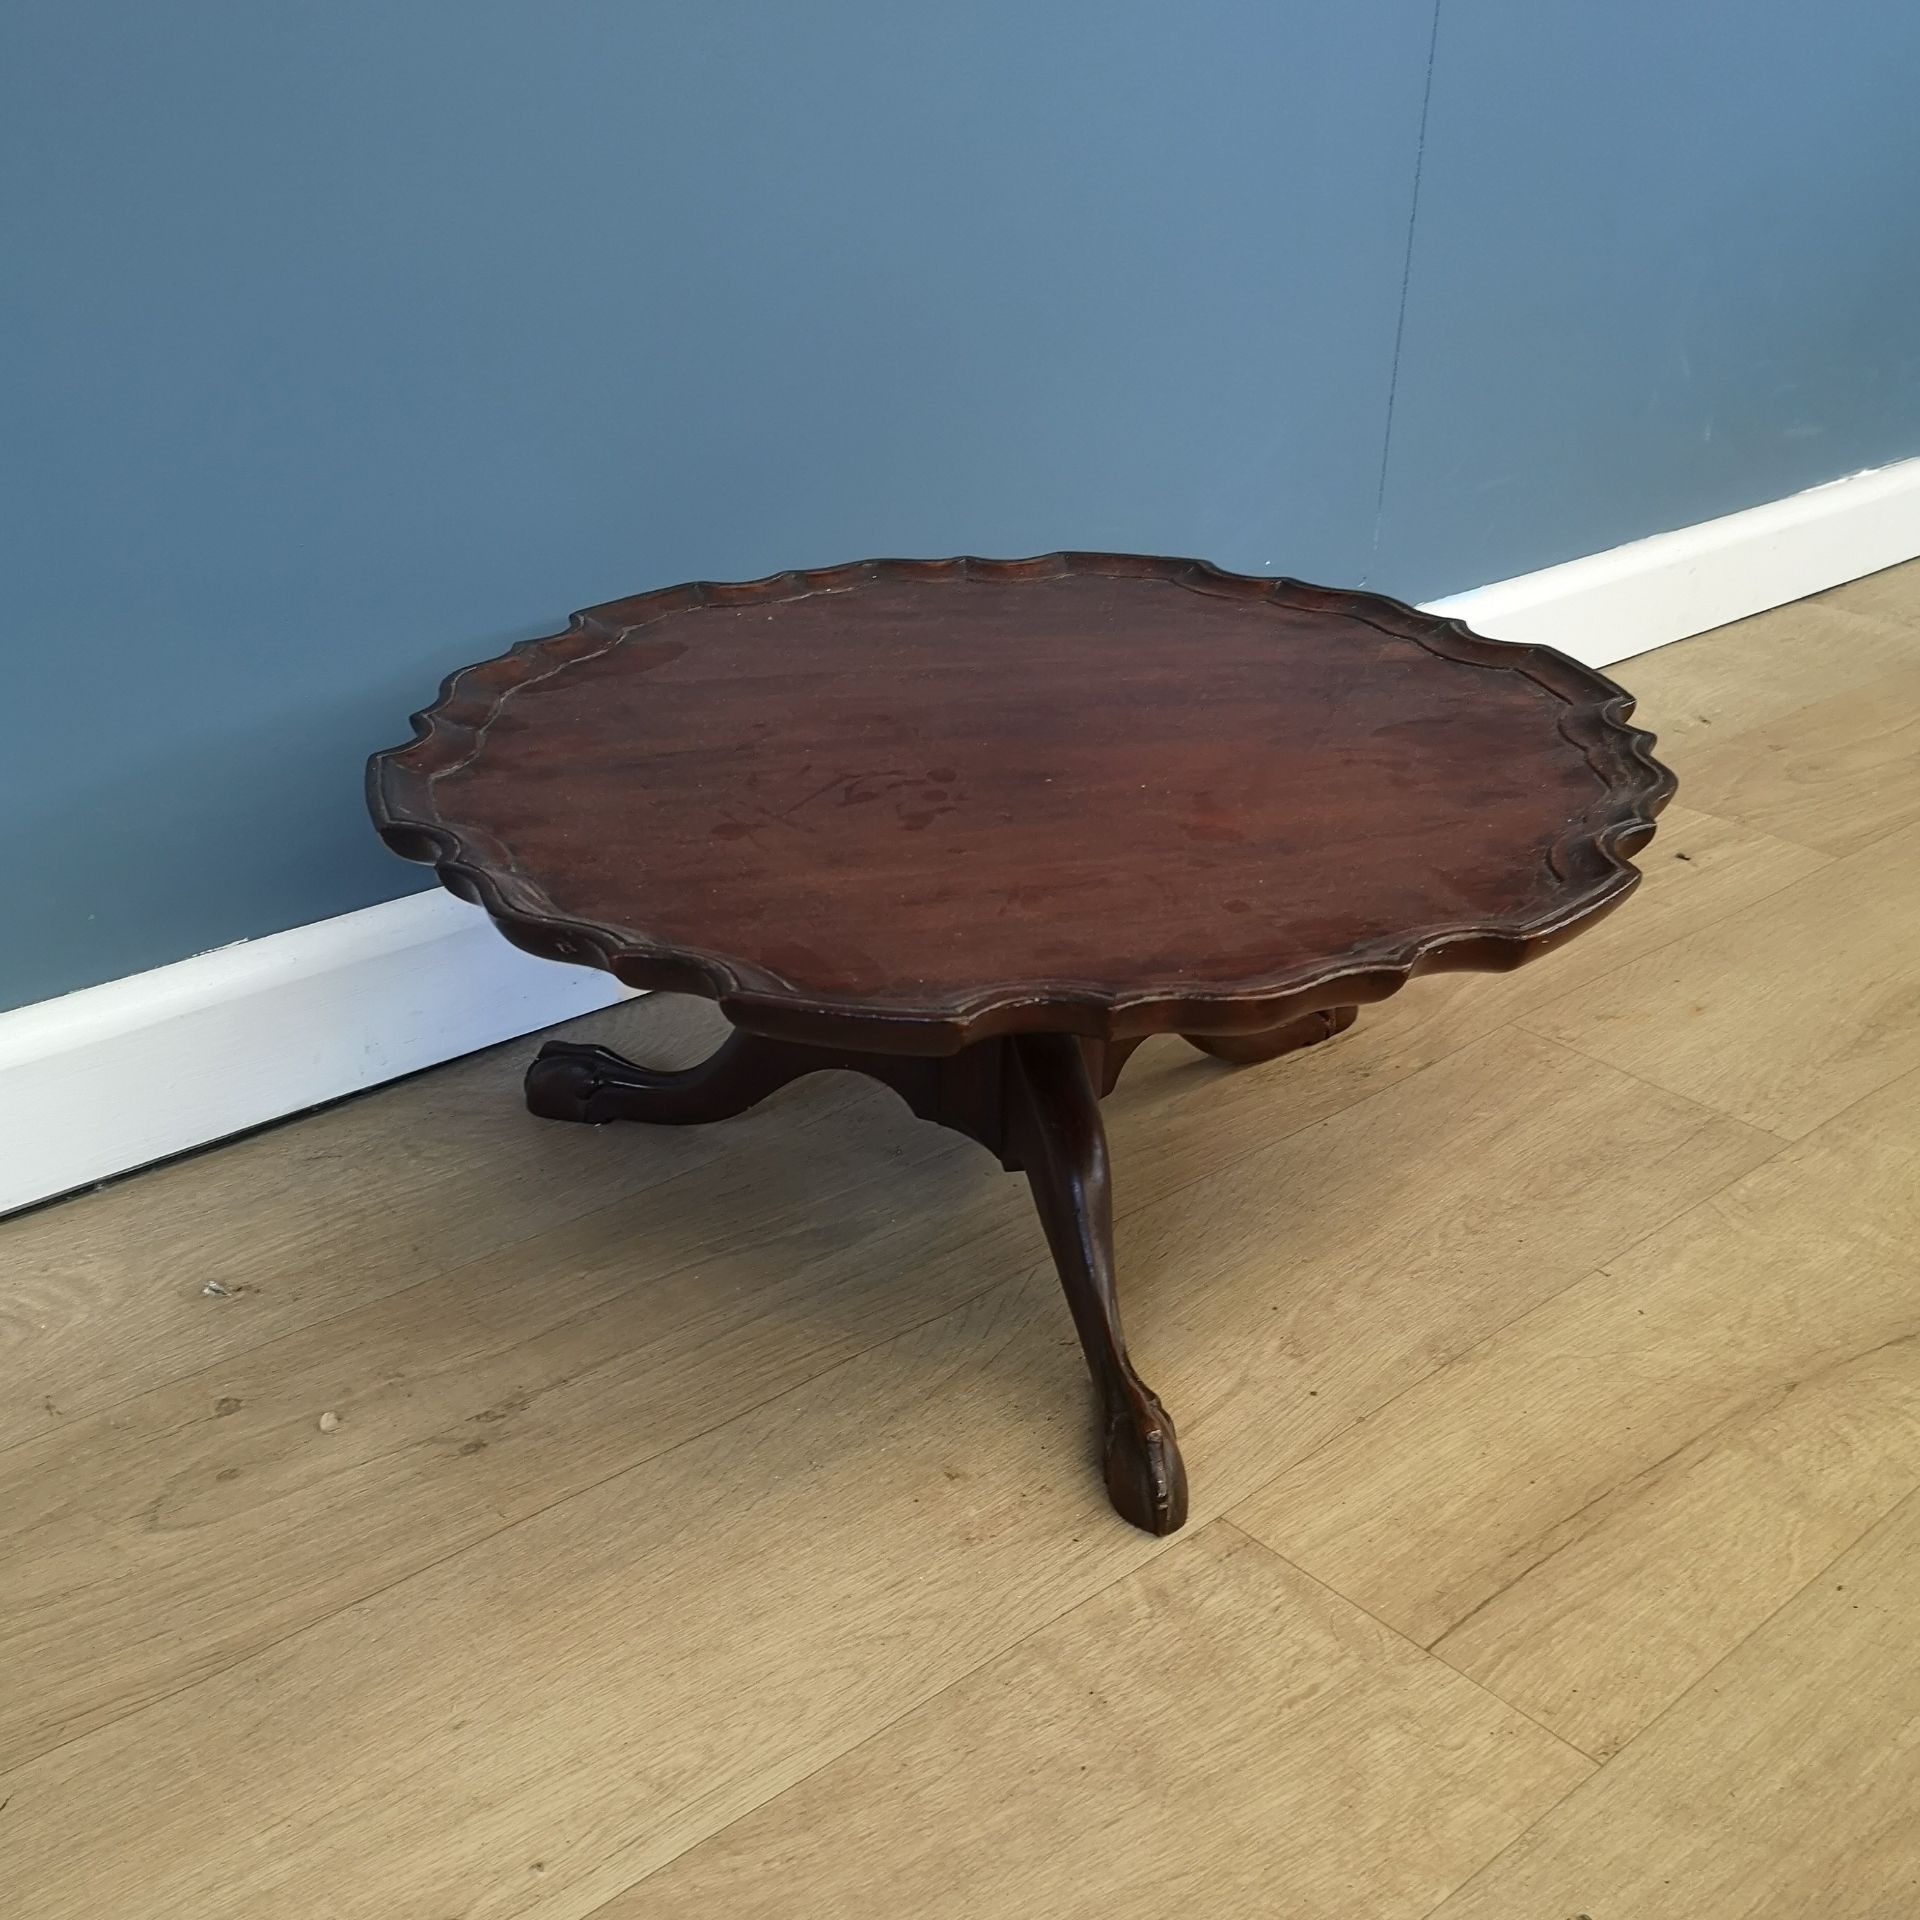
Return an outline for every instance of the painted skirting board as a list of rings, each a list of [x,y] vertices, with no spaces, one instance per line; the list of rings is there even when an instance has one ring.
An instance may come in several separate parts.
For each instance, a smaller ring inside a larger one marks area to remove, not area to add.
[[[434,889],[0,1015],[0,1212],[11,1210],[611,1003],[626,991],[604,974],[533,959],[502,940],[479,910]],[[1429,603],[1494,638],[1546,642],[1599,667],[1920,555],[1920,458],[1712,521]]]
[[[1429,610],[1455,617],[1492,638],[1549,644],[1598,668],[1920,556],[1920,458],[1841,479],[1774,502],[1426,603]]]
[[[481,911],[438,888],[230,947],[0,1015],[0,1213],[612,1003],[628,991],[603,972],[537,960],[504,941]]]

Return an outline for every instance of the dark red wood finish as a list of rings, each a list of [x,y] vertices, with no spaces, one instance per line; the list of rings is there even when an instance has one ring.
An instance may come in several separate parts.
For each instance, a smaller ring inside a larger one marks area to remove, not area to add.
[[[536,954],[606,967],[632,984],[713,996],[740,1030],[701,1068],[659,1074],[597,1047],[549,1045],[529,1070],[528,1105],[548,1118],[690,1124],[728,1117],[804,1072],[850,1066],[890,1085],[920,1115],[970,1135],[1028,1177],[1099,1395],[1107,1485],[1118,1510],[1156,1533],[1185,1519],[1186,1479],[1171,1420],[1131,1367],[1119,1328],[1100,1099],[1141,1037],[1172,1029],[1225,1061],[1250,1064],[1332,1037],[1418,970],[1510,967],[1558,943],[1622,900],[1639,877],[1628,862],[1674,787],[1615,684],[1548,648],[1505,646],[1381,597],[1237,576],[1192,561],[1072,553],[1028,561],[871,562],[736,585],[694,584],[590,609],[566,631],[450,677],[409,745],[373,756],[368,797],[379,831]]]
[[[634,985],[706,993],[751,1031],[869,1050],[948,1051],[988,1034],[1048,1029],[1102,1036],[1260,1031],[1317,1008],[1379,999],[1424,967],[1511,967],[1622,898],[1637,877],[1627,863],[1671,789],[1613,683],[1546,648],[1504,646],[1378,597],[1225,574],[1191,561],[1064,554],[1034,561],[875,562],[748,583],[675,588],[583,612],[570,630],[451,677],[413,744],[374,757],[369,799],[394,850],[429,863],[531,952],[606,967]]]

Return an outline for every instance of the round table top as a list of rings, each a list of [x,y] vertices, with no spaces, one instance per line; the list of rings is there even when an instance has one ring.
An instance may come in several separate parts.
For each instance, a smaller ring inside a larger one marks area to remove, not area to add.
[[[1024,561],[884,561],[649,593],[577,614],[569,630],[451,676],[407,745],[373,756],[368,791],[378,829],[536,954],[606,967],[629,983],[717,997],[738,1025],[788,1038],[882,1050],[942,1052],[992,1034],[1048,1028],[1098,1035],[1253,1032],[1324,1006],[1377,999],[1426,967],[1509,967],[1557,942],[1624,896],[1639,877],[1628,862],[1673,788],[1618,686],[1550,649],[1504,645],[1382,597],[1228,574],[1192,561],[1077,553]]]

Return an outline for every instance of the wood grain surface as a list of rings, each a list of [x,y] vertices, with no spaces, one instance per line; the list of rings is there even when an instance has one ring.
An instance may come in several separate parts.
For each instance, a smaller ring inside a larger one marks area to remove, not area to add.
[[[878,1051],[941,1052],[996,1034],[1054,1028],[1100,1036],[1257,1031],[1318,1009],[1379,999],[1420,967],[1513,967],[1619,900],[1670,784],[1615,684],[1547,648],[1505,646],[1392,601],[1140,555],[1057,555],[1029,561],[871,562],[754,582],[669,589],[580,613],[569,631],[453,676],[411,745],[374,756],[369,804],[387,842],[483,905],[532,951],[607,966],[634,984],[713,993],[738,1025],[783,1038]]]

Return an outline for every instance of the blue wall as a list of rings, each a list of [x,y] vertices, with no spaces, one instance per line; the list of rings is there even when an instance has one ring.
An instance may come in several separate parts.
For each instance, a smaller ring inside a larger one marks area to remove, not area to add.
[[[1920,4],[1899,0],[1441,0],[1379,539],[1381,583],[1404,597],[1428,598],[1718,515],[1920,450]]]
[[[0,893],[17,911],[0,957],[0,1005],[16,1004],[395,895],[422,877],[381,852],[361,815],[359,768],[450,667],[557,624],[572,607],[693,575],[738,576],[876,552],[1029,552],[1066,544],[1168,550],[1425,597],[1783,493],[1920,448],[1916,120],[1907,103],[1920,29],[1906,4],[1547,5],[1425,0],[982,3],[330,0],[324,5],[11,0],[0,23],[0,251],[6,283],[0,603],[7,658]]]

